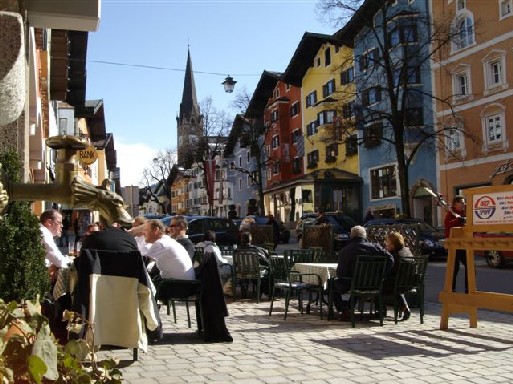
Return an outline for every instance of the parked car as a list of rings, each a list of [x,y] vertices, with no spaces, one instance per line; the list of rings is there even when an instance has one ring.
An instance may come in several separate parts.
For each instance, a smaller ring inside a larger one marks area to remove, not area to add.
[[[363,226],[367,228],[373,225],[384,225],[407,224],[419,224],[419,230],[420,252],[424,255],[429,255],[429,259],[445,260],[447,257],[447,251],[443,246],[443,242],[444,236],[443,231],[437,230],[429,224],[417,219],[402,219],[385,218],[381,219],[374,219],[367,221]]]
[[[296,225],[296,234],[298,241],[298,243],[302,236],[303,226],[307,224],[313,224],[318,216],[318,214],[313,212],[306,212],[308,213],[303,213]]]
[[[350,238],[350,229],[358,224],[349,216],[341,212],[325,212],[323,216],[324,223],[330,224],[333,228],[334,238],[334,250],[337,251],[347,244]],[[304,227],[308,225],[318,225],[319,216],[316,213],[314,219],[310,212],[298,225],[296,228],[296,234],[300,243],[301,243],[303,235]]]
[[[475,255],[479,256],[484,257],[488,265],[493,268],[501,268],[508,264],[513,262],[513,251],[506,251],[491,250],[487,251],[476,251]],[[476,233],[475,236],[478,237],[485,237],[489,238],[498,237],[513,237],[513,233]]]
[[[216,236],[216,243],[219,245],[228,245],[239,244],[239,231],[231,219],[218,217],[206,216],[184,215],[188,221],[188,229],[187,234],[193,243],[198,243],[204,240],[204,235],[206,231],[211,230],[215,232]],[[173,216],[169,216],[161,219],[165,226],[169,225]]]
[[[279,242],[284,243],[288,243],[290,239],[290,231],[281,220],[275,219],[278,223],[279,227]],[[249,215],[245,217],[252,217],[257,225],[267,225],[268,223],[268,216],[250,215]],[[243,221],[243,219],[232,219],[240,224],[238,225],[239,230],[241,229],[241,225]]]

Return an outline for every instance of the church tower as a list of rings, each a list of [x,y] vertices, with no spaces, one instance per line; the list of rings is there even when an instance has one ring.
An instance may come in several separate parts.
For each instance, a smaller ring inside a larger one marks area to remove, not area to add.
[[[182,166],[186,169],[190,168],[194,161],[200,161],[201,157],[197,155],[198,144],[203,135],[203,117],[200,113],[200,109],[197,102],[195,85],[192,67],[192,62],[190,54],[190,50],[188,50],[188,54],[184,80],[184,85],[182,99],[179,114],[176,119],[177,123],[177,159],[178,165]]]

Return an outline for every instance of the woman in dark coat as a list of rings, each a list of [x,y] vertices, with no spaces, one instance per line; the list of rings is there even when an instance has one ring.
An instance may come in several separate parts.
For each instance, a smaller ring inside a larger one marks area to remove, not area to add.
[[[394,282],[397,271],[398,262],[401,257],[411,257],[413,255],[409,248],[405,246],[404,237],[399,232],[393,231],[387,235],[386,242],[386,248],[392,255],[394,259],[394,265],[390,273],[383,282],[383,291],[385,295],[393,292],[394,288]],[[397,302],[402,303],[402,310],[403,316],[402,320],[409,320],[411,312],[404,294],[399,294],[397,298]]]

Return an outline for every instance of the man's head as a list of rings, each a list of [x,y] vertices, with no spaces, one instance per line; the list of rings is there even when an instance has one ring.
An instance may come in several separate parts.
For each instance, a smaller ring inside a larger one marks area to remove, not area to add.
[[[250,232],[246,231],[241,233],[241,244],[251,244],[252,240],[252,237]]]
[[[210,241],[214,243],[215,243],[216,239],[216,233],[214,231],[210,230],[209,230],[207,231],[206,232],[204,238],[206,241]]]
[[[54,210],[47,210],[42,213],[40,217],[40,223],[44,226],[51,232],[53,236],[61,236],[62,232],[62,215],[58,211]]]
[[[86,235],[88,235],[92,233],[100,230],[99,227],[97,223],[92,223],[88,225],[86,231]]]
[[[174,238],[185,235],[188,227],[188,223],[187,219],[183,216],[182,215],[178,215],[173,217],[172,217],[171,221],[169,225],[170,232],[170,236]]]
[[[457,195],[453,198],[452,202],[453,208],[454,206],[457,210],[462,211],[465,209],[465,203],[466,205],[465,198],[463,195]]]
[[[152,220],[147,220],[144,231],[145,241],[148,243],[153,243],[158,240],[164,235],[165,231],[165,229],[163,224],[160,220],[154,219],[150,219]]]
[[[355,226],[351,228],[351,238],[361,238],[366,239],[367,237],[366,229],[362,226]]]
[[[141,226],[145,224],[147,220],[146,219],[144,216],[139,216],[135,217],[133,222],[132,224],[132,228]]]

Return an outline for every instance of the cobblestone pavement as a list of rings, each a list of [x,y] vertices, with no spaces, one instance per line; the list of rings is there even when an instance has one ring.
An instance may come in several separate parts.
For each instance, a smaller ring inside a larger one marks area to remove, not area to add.
[[[166,314],[165,307],[160,308],[165,330],[164,341],[149,347],[147,353],[141,352],[139,361],[131,362],[131,350],[121,349],[102,351],[100,357],[107,355],[120,358],[125,383],[149,384],[158,383],[290,383],[409,383],[513,383],[513,366],[510,361],[513,352],[512,315],[487,311],[479,311],[477,328],[469,328],[467,316],[449,318],[449,331],[439,331],[441,305],[427,302],[424,324],[420,324],[418,310],[413,308],[411,319],[394,325],[393,318],[387,318],[382,328],[377,321],[360,320],[354,330],[348,322],[320,320],[317,312],[302,315],[292,304],[287,320],[283,320],[283,300],[275,302],[273,316],[268,316],[269,300],[258,303],[251,301],[239,301],[229,304],[230,315],[226,321],[234,340],[233,344],[205,344],[192,329],[187,328],[187,320],[184,307],[178,305],[177,324]]]

